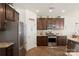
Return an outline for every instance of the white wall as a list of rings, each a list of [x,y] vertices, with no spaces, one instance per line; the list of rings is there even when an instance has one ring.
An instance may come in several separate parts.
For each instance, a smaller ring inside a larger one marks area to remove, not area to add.
[[[26,50],[28,50],[32,48],[37,47],[36,41],[37,29],[37,23],[35,22],[37,22],[36,18],[37,20],[37,15],[33,12],[29,10],[25,9],[22,9],[16,8],[16,5],[15,8],[19,13],[19,21],[24,23],[24,39],[26,40],[25,45]],[[34,22],[33,20],[29,20],[29,18],[34,19]]]
[[[65,27],[64,25],[64,31],[66,35],[70,35],[75,33],[75,23],[79,23],[79,10],[72,10],[72,11],[64,14],[65,18],[65,25],[64,23]]]
[[[26,11],[26,19],[27,25],[26,23],[27,31],[26,29],[27,33],[27,37],[26,35],[27,43],[27,50],[28,50],[37,46],[36,40],[37,32],[37,15],[31,11],[27,10]],[[33,20],[30,20],[31,19]]]

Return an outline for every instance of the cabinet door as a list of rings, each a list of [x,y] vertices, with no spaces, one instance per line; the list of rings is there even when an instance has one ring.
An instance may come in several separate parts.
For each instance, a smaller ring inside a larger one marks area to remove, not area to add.
[[[64,29],[64,18],[54,18],[55,20],[55,25],[57,29]]]
[[[41,19],[42,30],[46,30],[47,24],[46,23],[46,19],[44,18]]]
[[[42,27],[40,18],[37,18],[37,30],[41,30],[41,26]]]
[[[12,20],[14,20],[13,15],[13,10],[14,12],[13,8],[11,8],[7,3],[6,6],[6,20],[14,21]]]
[[[55,23],[56,29],[59,29],[60,27],[60,22],[59,18],[55,18]]]
[[[57,45],[60,46],[66,46],[66,36],[57,36]]]
[[[51,23],[52,21],[52,25],[55,25],[55,19],[53,17]]]
[[[37,36],[37,46],[48,46],[48,43],[47,36]]]
[[[67,49],[68,52],[73,52],[75,47],[75,42],[74,42],[70,40],[68,40]]]
[[[38,18],[37,23],[37,29],[40,30],[46,30],[47,26],[47,23],[46,18]]]
[[[47,18],[47,23],[48,25],[52,24],[52,18]]]
[[[0,56],[13,56],[13,46],[10,46],[6,48],[0,48]]]
[[[5,22],[5,4],[1,3],[0,4],[0,30],[5,30],[5,25],[6,27]]]
[[[60,27],[62,29],[64,29],[64,18],[61,18]]]
[[[19,21],[19,13],[14,10],[14,21],[17,21],[15,22]]]

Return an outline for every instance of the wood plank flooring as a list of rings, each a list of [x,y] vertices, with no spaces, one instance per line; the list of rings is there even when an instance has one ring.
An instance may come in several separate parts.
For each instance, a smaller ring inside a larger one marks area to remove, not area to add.
[[[26,56],[66,56],[66,53],[65,55],[66,51],[66,47],[52,47],[54,48],[50,47],[38,46],[40,47],[37,47],[33,48],[28,51],[27,52]]]

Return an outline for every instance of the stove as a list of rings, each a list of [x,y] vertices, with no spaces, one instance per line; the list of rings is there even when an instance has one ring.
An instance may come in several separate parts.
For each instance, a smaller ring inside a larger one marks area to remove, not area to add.
[[[57,36],[55,35],[49,35],[48,38],[48,46],[56,46],[57,44]]]

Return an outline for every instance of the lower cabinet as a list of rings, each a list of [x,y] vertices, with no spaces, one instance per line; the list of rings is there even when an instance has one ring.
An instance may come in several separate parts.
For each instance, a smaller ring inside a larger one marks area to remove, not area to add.
[[[0,48],[0,56],[13,56],[13,46],[11,45],[10,47],[4,48]]]
[[[65,36],[57,36],[57,46],[66,46],[66,41],[67,37]]]
[[[46,36],[37,36],[37,46],[48,46],[48,37]]]
[[[73,41],[69,40],[68,39],[67,50],[68,52],[72,52],[77,51],[76,48],[75,48],[77,43]]]

